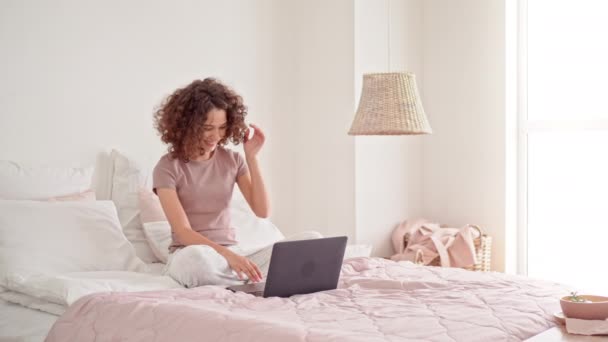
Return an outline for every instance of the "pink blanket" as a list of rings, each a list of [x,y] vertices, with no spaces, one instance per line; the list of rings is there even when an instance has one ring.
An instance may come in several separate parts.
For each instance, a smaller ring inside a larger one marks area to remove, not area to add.
[[[407,262],[397,262],[374,258],[357,258],[346,261],[342,270],[339,289],[320,293],[283,298],[259,298],[243,293],[233,293],[219,287],[206,287],[133,293],[100,293],[87,296],[75,302],[55,324],[46,341],[310,341],[518,341],[528,338],[554,326],[551,314],[559,310],[559,298],[568,293],[568,289],[556,284],[496,273],[480,273],[451,268],[423,267]]]

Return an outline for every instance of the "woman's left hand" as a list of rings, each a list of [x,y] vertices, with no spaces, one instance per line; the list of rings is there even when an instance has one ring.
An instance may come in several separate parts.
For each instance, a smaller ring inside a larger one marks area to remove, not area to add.
[[[246,157],[255,157],[258,153],[262,147],[265,141],[265,136],[261,129],[257,125],[249,124],[254,130],[254,135],[248,139],[251,127],[247,131],[245,135],[244,149]]]

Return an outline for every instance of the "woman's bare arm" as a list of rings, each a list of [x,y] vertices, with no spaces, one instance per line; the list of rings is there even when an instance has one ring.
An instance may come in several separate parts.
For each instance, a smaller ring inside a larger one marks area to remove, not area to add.
[[[237,183],[241,192],[256,216],[263,218],[269,217],[270,213],[270,203],[266,188],[263,180],[258,161],[257,156],[265,141],[265,136],[263,132],[258,126],[252,124],[250,125],[254,130],[254,134],[251,139],[247,138],[244,144],[245,156],[249,171],[237,178]],[[245,135],[248,136],[249,132]]]

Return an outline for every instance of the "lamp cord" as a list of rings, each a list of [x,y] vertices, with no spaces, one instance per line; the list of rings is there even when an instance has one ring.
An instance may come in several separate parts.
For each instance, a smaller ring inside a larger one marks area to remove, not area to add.
[[[388,54],[387,58],[388,66],[388,70],[390,73],[391,69],[391,18],[391,0],[387,0],[387,36]]]

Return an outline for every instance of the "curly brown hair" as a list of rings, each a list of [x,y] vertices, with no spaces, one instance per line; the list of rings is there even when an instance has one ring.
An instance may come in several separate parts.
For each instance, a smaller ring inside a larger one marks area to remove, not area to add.
[[[227,120],[227,127],[225,136],[219,141],[218,145],[226,145],[230,140],[236,145],[243,142],[247,128],[244,120],[247,113],[247,108],[243,103],[242,97],[225,85],[213,78],[207,78],[203,80],[195,80],[186,87],[178,89],[165,99],[154,115],[155,127],[159,133],[162,141],[168,145],[168,151],[171,157],[187,162],[205,152],[200,143],[203,125],[207,119],[208,114],[213,108],[226,110]]]

